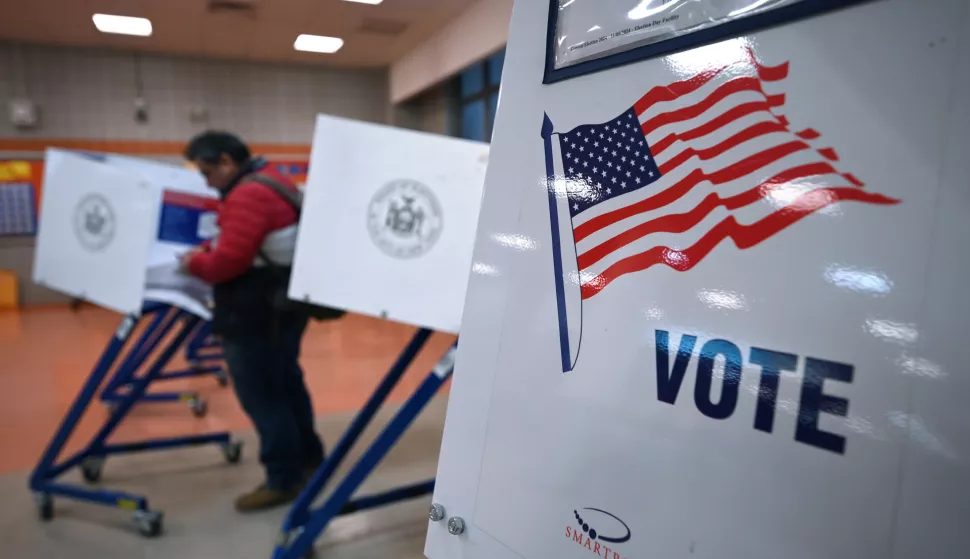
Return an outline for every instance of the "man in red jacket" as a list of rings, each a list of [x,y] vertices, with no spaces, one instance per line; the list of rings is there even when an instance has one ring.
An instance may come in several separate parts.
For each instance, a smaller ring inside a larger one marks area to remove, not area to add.
[[[214,241],[183,256],[181,268],[214,286],[213,332],[222,337],[225,357],[239,402],[254,424],[260,440],[260,460],[266,471],[266,482],[237,500],[236,509],[243,512],[271,508],[296,499],[305,483],[307,474],[324,460],[324,448],[314,428],[313,408],[299,362],[300,343],[309,318],[298,311],[276,309],[272,295],[286,289],[293,256],[299,213],[287,199],[259,180],[270,180],[296,191],[294,184],[258,158],[253,158],[247,146],[235,135],[209,131],[194,138],[186,148],[185,157],[196,165],[211,186],[221,191],[222,202],[217,221],[220,233]]]

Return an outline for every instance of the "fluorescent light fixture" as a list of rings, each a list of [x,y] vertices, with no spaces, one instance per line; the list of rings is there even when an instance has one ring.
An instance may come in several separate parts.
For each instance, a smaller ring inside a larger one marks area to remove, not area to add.
[[[334,53],[340,50],[344,43],[343,39],[323,36],[305,34],[301,34],[295,41],[293,46],[295,50],[308,52],[323,53]]]
[[[376,5],[380,4],[384,0],[345,0],[345,1],[365,4]]]
[[[130,35],[147,37],[152,35],[152,25],[151,21],[145,18],[114,15],[102,14],[94,14],[92,18],[95,25],[98,30],[104,33]]]

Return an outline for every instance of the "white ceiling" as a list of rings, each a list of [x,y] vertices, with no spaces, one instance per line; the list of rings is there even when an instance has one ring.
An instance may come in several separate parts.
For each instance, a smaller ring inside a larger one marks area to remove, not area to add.
[[[387,0],[376,6],[338,0],[21,0],[0,0],[4,5],[0,22],[0,38],[52,44],[130,49],[164,53],[266,61],[301,62],[343,66],[376,67],[388,65],[428,38],[476,0]],[[95,13],[146,17],[153,22],[153,36],[146,38],[102,34],[95,29],[91,17]],[[316,54],[293,51],[293,41],[302,33],[339,37],[345,40],[344,47],[336,54]],[[227,2],[252,5],[251,12],[211,11],[210,3]],[[369,32],[368,27],[389,30]]]

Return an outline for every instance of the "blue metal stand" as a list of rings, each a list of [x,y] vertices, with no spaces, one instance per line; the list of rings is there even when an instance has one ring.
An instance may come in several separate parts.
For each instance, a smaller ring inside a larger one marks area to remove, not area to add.
[[[99,481],[105,459],[110,455],[209,444],[221,445],[226,460],[233,464],[241,458],[241,443],[233,442],[227,432],[203,435],[179,437],[110,445],[107,440],[136,403],[144,397],[147,387],[161,375],[166,365],[188,339],[201,320],[193,315],[183,316],[178,331],[147,369],[144,375],[132,376],[127,390],[116,400],[108,419],[84,449],[59,463],[55,463],[78,423],[130,339],[138,319],[130,316],[124,318],[62,422],[30,477],[29,487],[35,494],[40,515],[44,521],[53,518],[53,496],[60,496],[119,508],[133,512],[141,533],[146,536],[158,536],[162,527],[161,512],[150,510],[146,497],[117,491],[87,488],[64,482],[58,482],[57,478],[73,467],[80,466],[84,479],[91,484]],[[129,367],[137,368],[141,364],[135,357],[147,359],[151,351],[144,351],[148,341],[144,334],[133,346],[115,374],[116,379],[122,368]],[[148,304],[144,310],[147,316],[155,315],[147,331],[160,329],[169,313],[158,313],[167,306]]]
[[[164,304],[149,304],[144,311],[144,315],[154,315],[131,350],[105,386],[100,395],[101,401],[111,406],[128,397],[140,368],[169,334],[181,323],[194,317],[191,313]],[[221,386],[228,385],[228,378],[223,366],[221,349],[211,338],[211,324],[197,319],[185,347],[185,354],[191,368],[174,371],[162,371],[155,380],[160,381],[208,375],[215,375]],[[203,417],[207,411],[206,402],[195,391],[178,392],[146,393],[139,399],[144,402],[185,402],[197,417]]]
[[[311,553],[314,542],[335,517],[415,498],[434,492],[434,479],[378,494],[351,500],[354,493],[392,448],[453,371],[455,346],[452,346],[332,493],[320,508],[312,509],[313,504],[359,437],[374,417],[394,387],[430,337],[431,331],[423,329],[416,333],[363,408],[358,413],[332,453],[317,471],[292,508],[283,524],[279,541],[273,553],[273,559],[301,559]]]

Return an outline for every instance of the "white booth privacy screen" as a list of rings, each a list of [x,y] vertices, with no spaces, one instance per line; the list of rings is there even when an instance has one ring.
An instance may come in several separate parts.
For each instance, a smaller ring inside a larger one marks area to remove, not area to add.
[[[140,314],[144,296],[144,278],[150,248],[154,241],[162,195],[161,188],[135,173],[110,166],[86,155],[55,151],[47,154],[41,216],[33,277],[39,284],[125,314]]]
[[[486,144],[320,115],[317,119],[293,273],[289,293],[289,297],[447,332],[458,333],[468,277],[488,154]]]
[[[34,273],[35,281],[56,290],[126,314],[140,314],[144,302],[151,301],[171,304],[208,319],[211,288],[200,281],[178,270],[178,256],[216,234],[215,217],[218,206],[217,194],[206,186],[201,174],[187,169],[142,159],[111,154],[94,154],[51,149],[46,154],[44,187]]]

